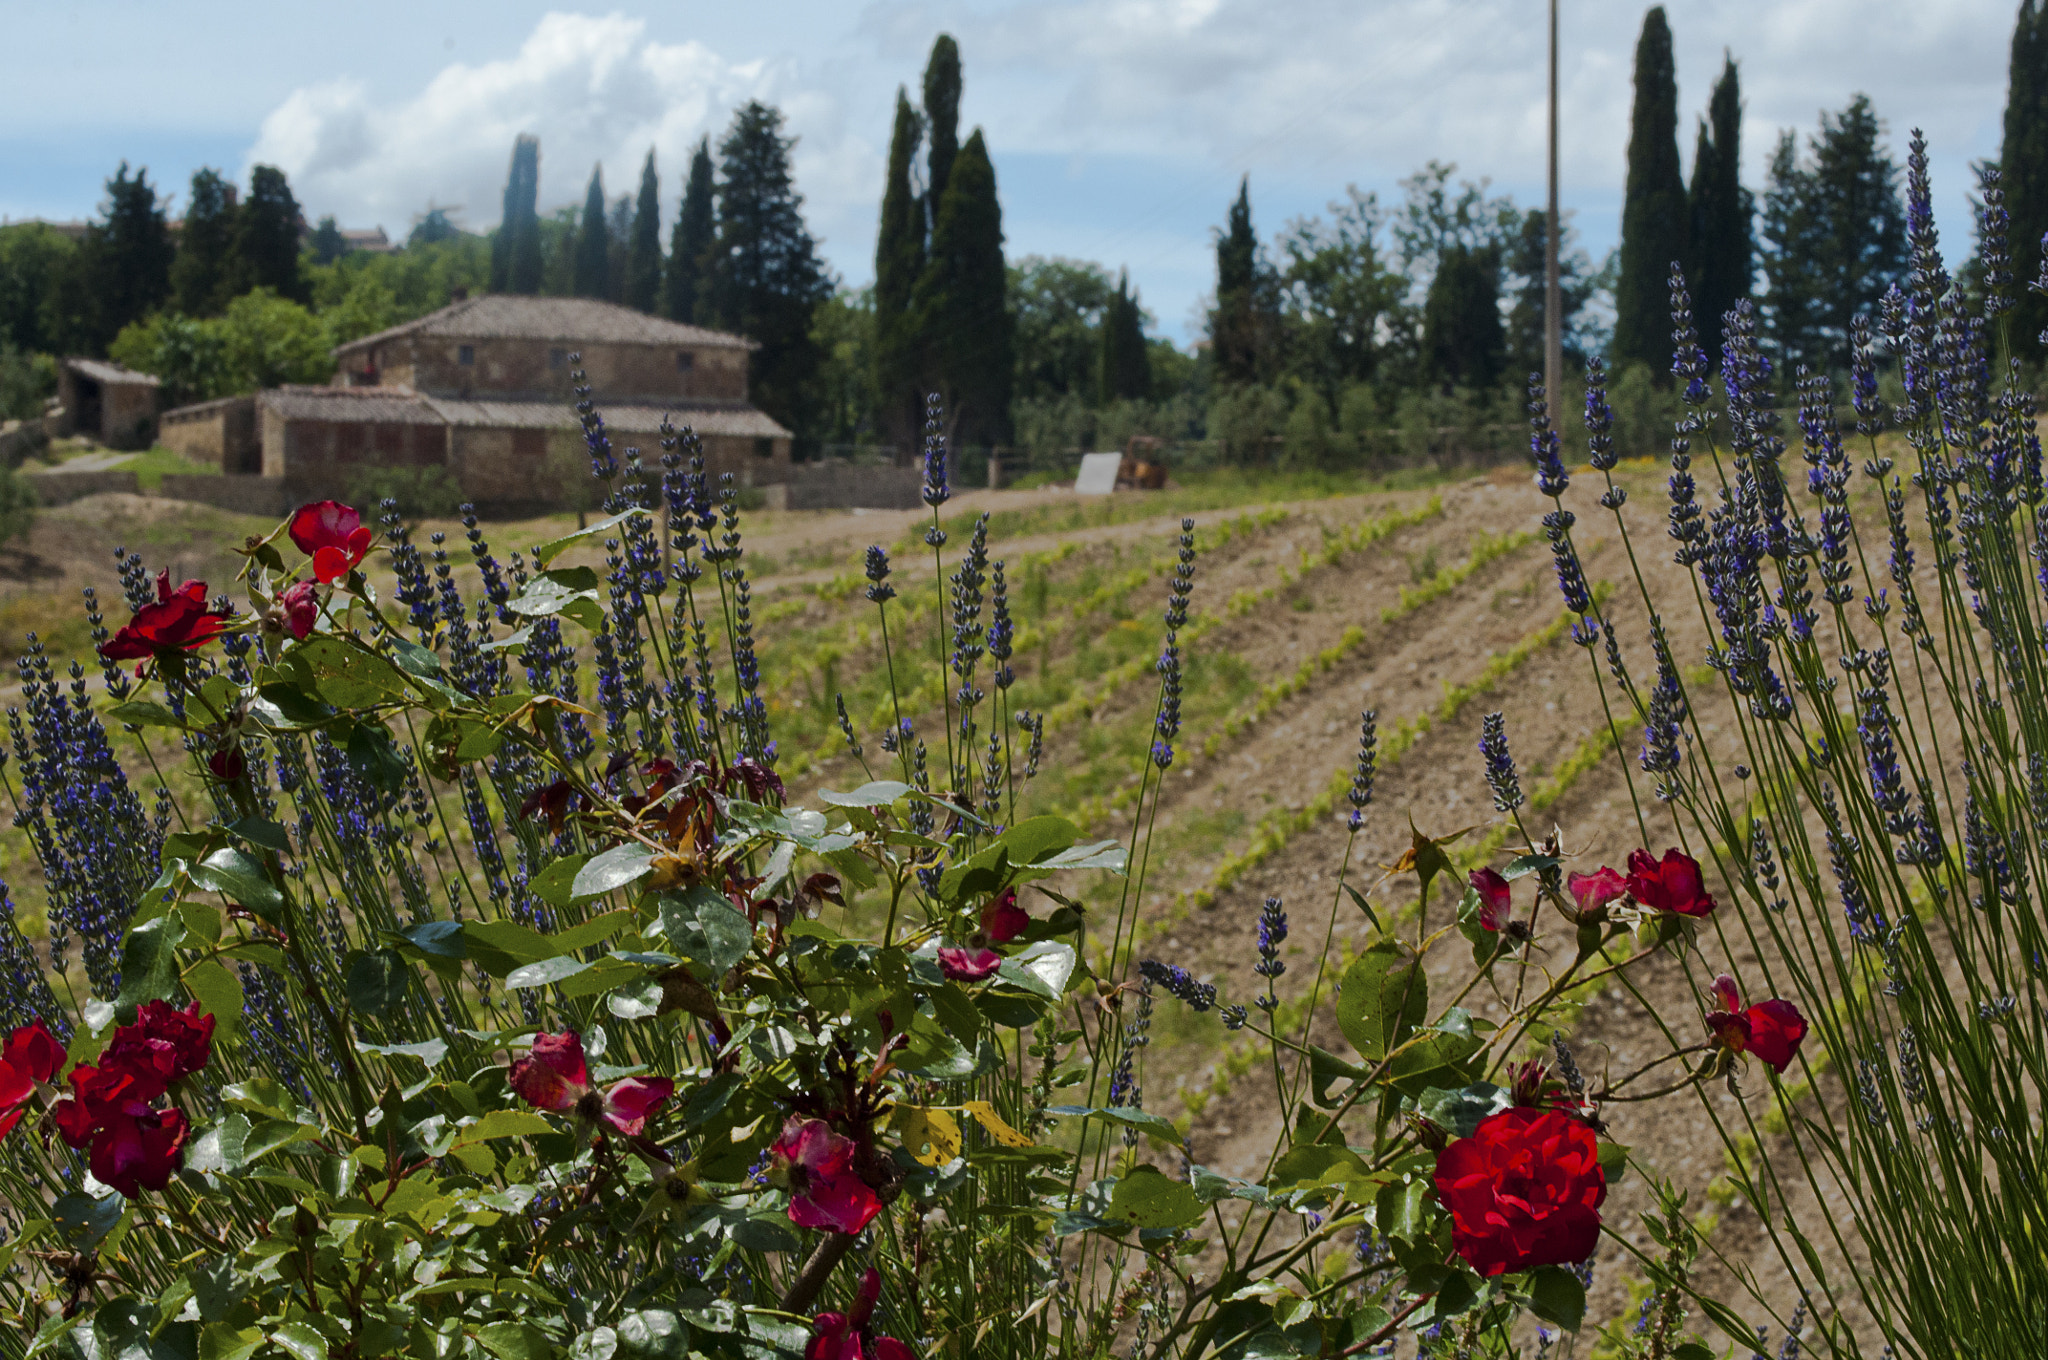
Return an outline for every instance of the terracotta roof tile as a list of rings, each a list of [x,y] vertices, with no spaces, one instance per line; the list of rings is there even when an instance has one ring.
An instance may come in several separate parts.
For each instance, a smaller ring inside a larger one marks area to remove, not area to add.
[[[740,336],[676,322],[596,299],[491,294],[456,302],[434,313],[337,347],[335,354],[347,353],[410,335],[454,339],[517,339],[558,341],[571,346],[581,343],[612,343],[693,346],[703,348],[754,348],[754,343]]]
[[[754,406],[734,402],[681,402],[670,405],[599,405],[608,428],[617,435],[656,435],[666,417],[677,430],[687,427],[702,435],[789,438],[790,432]],[[454,426],[575,429],[580,423],[572,407],[555,402],[471,400],[430,397],[426,401]]]
[[[291,419],[440,425],[445,422],[424,397],[406,388],[355,388],[290,385],[261,393],[258,398],[259,409]]]

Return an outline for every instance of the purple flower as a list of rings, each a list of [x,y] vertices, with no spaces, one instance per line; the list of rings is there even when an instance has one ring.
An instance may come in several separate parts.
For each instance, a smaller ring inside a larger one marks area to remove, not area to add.
[[[1494,712],[1483,717],[1479,749],[1486,763],[1485,777],[1492,793],[1496,810],[1505,813],[1511,812],[1524,802],[1517,771],[1508,746],[1502,713]]]

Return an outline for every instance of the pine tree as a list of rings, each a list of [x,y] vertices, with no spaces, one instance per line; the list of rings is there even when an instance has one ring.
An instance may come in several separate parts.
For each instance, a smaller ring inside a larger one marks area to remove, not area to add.
[[[995,175],[981,131],[977,129],[955,158],[930,241],[927,264],[914,293],[911,310],[922,345],[926,378],[944,399],[957,436],[967,442],[993,445],[1007,442],[1014,371],[1014,323],[1006,304],[1008,279],[1002,251],[1003,235]]]
[[[2043,261],[2042,238],[2048,231],[2048,4],[2022,0],[2015,25],[2010,52],[2008,100],[2005,108],[2000,168],[2008,215],[2014,308],[2003,321],[2014,353],[2036,360],[2045,353],[2040,333],[2048,326],[2048,299],[2026,287],[2039,276]]]
[[[217,315],[229,299],[231,283],[237,273],[236,246],[236,190],[233,184],[208,167],[193,173],[184,220],[171,270],[171,300],[174,310],[195,317]]]
[[[1753,202],[1739,181],[1741,101],[1738,72],[1731,58],[1727,58],[1710,100],[1708,119],[1701,122],[1689,198],[1688,275],[1692,288],[1693,311],[1701,342],[1710,358],[1717,359],[1721,351],[1723,318],[1738,300],[1750,296],[1753,267]]]
[[[1887,289],[1907,276],[1909,256],[1899,167],[1882,144],[1883,130],[1866,96],[1858,94],[1842,112],[1822,115],[1819,134],[1809,140],[1806,157],[1799,157],[1792,134],[1785,134],[1774,157],[1762,215],[1763,258],[1766,281],[1765,330],[1783,366],[1804,363],[1815,368],[1847,365],[1849,327],[1856,316],[1873,314]]]
[[[299,272],[300,237],[303,229],[302,214],[284,173],[273,166],[257,165],[252,168],[249,195],[237,210],[235,251],[238,269],[234,287],[236,294],[257,287],[268,288],[281,297],[304,303],[306,299]]]
[[[1611,350],[1616,363],[1643,362],[1660,374],[1668,373],[1672,352],[1667,281],[1671,264],[1685,260],[1688,208],[1677,143],[1677,100],[1671,35],[1662,6],[1647,11],[1635,55],[1634,94],[1615,301],[1616,317]]]
[[[1252,383],[1270,374],[1275,325],[1272,271],[1261,266],[1249,203],[1247,174],[1241,181],[1240,193],[1229,209],[1227,226],[1217,239],[1217,302],[1209,318],[1210,341],[1218,378],[1225,383]]]
[[[644,166],[633,220],[625,289],[625,304],[648,314],[655,312],[660,301],[662,274],[662,256],[659,231],[659,190],[654,149],[650,148]]]
[[[490,291],[529,295],[539,290],[542,266],[537,208],[539,139],[522,133],[514,142],[500,225],[493,239]]]
[[[574,244],[573,294],[580,297],[604,299],[610,295],[609,260],[609,237],[601,164],[594,168]]]
[[[332,264],[350,249],[339,228],[335,217],[330,214],[320,218],[309,240],[309,246],[316,264],[325,265]],[[191,218],[188,212],[186,229],[189,233]]]
[[[884,437],[902,451],[913,448],[923,402],[916,331],[910,313],[912,296],[925,263],[924,215],[910,180],[923,126],[905,91],[899,88],[876,251],[874,295],[873,379]]]
[[[935,230],[938,216],[959,149],[957,128],[963,81],[957,45],[952,37],[941,33],[934,42],[923,79],[923,107],[929,138],[926,216],[928,229]]]
[[[164,303],[169,295],[174,250],[164,212],[144,167],[131,177],[125,160],[106,184],[108,196],[101,221],[90,228],[80,260],[79,282],[84,285],[77,316],[69,324],[96,349],[102,349],[125,325],[141,319]]]
[[[1470,246],[1460,243],[1447,246],[1441,254],[1426,295],[1423,314],[1423,356],[1429,375],[1449,388],[1457,384],[1479,389],[1489,388],[1500,378],[1505,358],[1505,339],[1500,312],[1501,253],[1495,245]]]
[[[1127,270],[1120,273],[1117,291],[1105,306],[1101,325],[1098,370],[1098,404],[1105,406],[1119,400],[1147,400],[1151,394],[1150,359],[1143,331],[1142,309],[1136,296],[1130,289]]]
[[[694,151],[685,191],[673,233],[664,281],[664,312],[670,319],[680,322],[697,322],[705,267],[705,253],[715,239],[714,198],[714,169],[707,136]]]
[[[818,398],[817,379],[822,353],[811,331],[815,312],[832,287],[801,214],[802,197],[794,189],[788,156],[795,139],[783,137],[781,111],[751,100],[737,111],[719,150],[718,235],[711,251],[706,295],[715,323],[755,340],[750,386],[756,405],[803,437],[811,437]]]

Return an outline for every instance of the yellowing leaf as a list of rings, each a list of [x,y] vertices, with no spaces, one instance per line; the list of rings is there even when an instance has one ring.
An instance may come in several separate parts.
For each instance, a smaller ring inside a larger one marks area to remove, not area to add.
[[[905,1106],[897,1108],[894,1124],[907,1150],[921,1163],[928,1166],[937,1166],[953,1161],[961,1154],[962,1136],[958,1123],[951,1114],[939,1109]]]
[[[967,1101],[958,1108],[974,1118],[988,1135],[1004,1146],[1014,1148],[1030,1147],[1034,1144],[1031,1139],[1013,1128],[998,1115],[990,1103],[983,1101]]]

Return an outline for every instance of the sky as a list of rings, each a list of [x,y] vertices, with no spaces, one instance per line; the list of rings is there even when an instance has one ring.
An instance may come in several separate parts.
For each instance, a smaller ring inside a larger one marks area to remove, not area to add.
[[[737,104],[758,97],[784,110],[807,219],[831,268],[850,287],[868,283],[896,88],[916,89],[934,35],[953,33],[963,59],[962,137],[980,125],[996,164],[1009,255],[1061,255],[1128,269],[1161,335],[1191,341],[1214,276],[1213,233],[1246,173],[1258,232],[1266,239],[1356,186],[1394,205],[1403,179],[1434,158],[1528,206],[1543,198],[1545,8],[1541,0],[685,0],[621,9],[566,9],[519,0],[362,0],[343,8],[196,0],[79,0],[35,6],[8,0],[15,61],[0,88],[0,216],[66,219],[93,215],[110,172],[124,158],[181,198],[193,169],[210,164],[245,180],[252,163],[283,167],[308,215],[401,235],[432,204],[474,231],[496,223],[513,138],[528,131],[542,139],[541,208],[581,203],[594,164],[612,197],[633,190],[650,146],[662,174],[666,234],[691,146],[708,132],[715,143]],[[1684,161],[1725,52],[1742,71],[1744,182],[1757,189],[1780,129],[1812,132],[1820,114],[1868,92],[1901,162],[1912,126],[1929,136],[1940,226],[1952,257],[1968,251],[1970,162],[1997,154],[2013,0],[1689,0],[1672,6]],[[1640,2],[1561,0],[1561,202],[1595,262],[1616,243]]]

